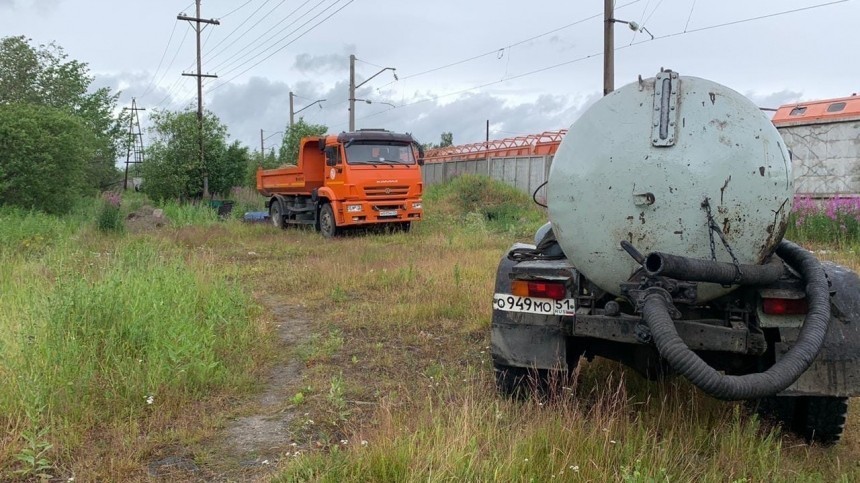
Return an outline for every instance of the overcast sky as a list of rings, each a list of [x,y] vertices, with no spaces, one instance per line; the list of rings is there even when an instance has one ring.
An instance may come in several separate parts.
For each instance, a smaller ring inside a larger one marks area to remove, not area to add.
[[[232,137],[258,149],[261,128],[268,136],[283,130],[289,119],[289,91],[297,93],[296,111],[318,99],[327,100],[300,113],[308,121],[328,125],[330,133],[348,129],[349,54],[357,55],[356,76],[360,83],[384,67],[395,67],[399,81],[386,71],[360,88],[356,97],[373,101],[356,105],[357,126],[411,132],[423,142],[437,142],[442,131],[453,131],[455,144],[483,141],[486,121],[490,120],[492,139],[568,127],[602,93],[602,2],[598,0],[532,2],[507,0],[203,0],[202,17],[219,19],[222,24],[204,29],[203,72],[220,76],[204,83],[204,102],[228,127]],[[657,39],[616,23],[616,86],[632,82],[638,75],[651,76],[662,67],[717,81],[747,95],[763,108],[795,101],[846,96],[860,91],[860,65],[858,61],[860,2],[854,0],[827,4],[826,0],[618,0],[615,18],[636,21]],[[194,16],[192,0],[109,1],[105,0],[0,0],[0,32],[4,35],[26,35],[38,43],[57,42],[72,58],[88,63],[97,85],[123,91],[119,103],[129,105],[133,96],[147,110],[196,108],[195,79],[179,75],[195,69],[194,33],[188,23],[175,18],[181,12]],[[773,14],[817,5],[825,6],[779,15]],[[267,139],[267,147],[279,144],[279,134]]]

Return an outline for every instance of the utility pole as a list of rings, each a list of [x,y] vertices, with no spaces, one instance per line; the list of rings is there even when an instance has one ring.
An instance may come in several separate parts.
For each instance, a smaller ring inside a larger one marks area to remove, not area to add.
[[[291,129],[294,124],[294,95],[292,91],[290,91],[289,94],[289,100],[290,112],[289,125]]]
[[[603,92],[604,96],[610,94],[614,89],[614,21],[613,17],[614,13],[614,0],[604,0],[604,80],[604,85]]]
[[[140,126],[138,111],[142,111],[146,108],[138,108],[136,104],[136,99],[133,97],[131,108],[123,108],[123,111],[131,111],[129,118],[129,122],[127,158],[125,163],[124,190],[127,190],[128,182],[129,164],[139,164],[143,162],[144,154],[143,147],[142,134]],[[131,161],[132,151],[134,154],[134,161]],[[135,133],[135,126],[137,132]]]
[[[356,58],[354,54],[350,54],[350,73],[349,96],[349,128],[350,132],[355,131],[355,100],[356,89],[360,87],[383,72],[390,70],[393,72],[395,81],[399,80],[396,74],[396,68],[388,67],[383,68],[356,86],[355,79],[355,64]],[[365,102],[370,103],[370,101],[366,101]]]
[[[354,54],[350,54],[350,63],[349,102],[349,132],[355,132],[355,93],[356,89],[355,84],[355,62],[356,58]]]
[[[314,105],[319,104],[321,109],[322,107],[321,103],[326,101],[326,99],[321,99],[314,101],[302,108],[297,111],[294,110],[294,98],[300,96],[296,96],[293,92],[290,92],[290,122],[289,126],[291,129],[294,124],[294,116],[300,112]],[[355,99],[351,99],[351,103],[355,101]]]
[[[220,25],[220,21],[213,19],[201,19],[201,0],[196,0],[196,17],[189,17],[185,15],[178,15],[177,19],[196,23],[195,29],[196,35],[197,74],[182,73],[183,76],[197,77],[198,105],[197,115],[198,127],[199,161],[203,171],[203,197],[210,197],[208,186],[208,169],[205,164],[204,155],[203,128],[203,111],[202,80],[204,77],[211,78],[217,78],[217,75],[203,74],[202,69],[201,40],[201,34],[205,24]]]
[[[262,129],[260,129],[260,144],[261,148],[260,149],[261,155],[265,156],[264,145],[264,130]]]

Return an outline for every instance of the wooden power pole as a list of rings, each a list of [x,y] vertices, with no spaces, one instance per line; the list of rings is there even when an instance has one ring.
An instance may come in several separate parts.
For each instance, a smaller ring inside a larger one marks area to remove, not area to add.
[[[202,74],[201,34],[205,24],[220,25],[220,21],[213,19],[201,19],[201,0],[196,0],[196,17],[189,17],[185,15],[178,15],[177,19],[195,23],[196,41],[197,67],[196,73],[182,73],[183,76],[191,76],[197,78],[198,103],[197,117],[198,125],[198,148],[199,161],[203,171],[203,197],[209,197],[208,178],[208,169],[205,163],[204,156],[203,125],[203,111],[202,80],[204,77],[209,78],[217,78],[217,75],[206,74]]]
[[[604,85],[603,92],[604,96],[610,94],[614,89],[614,21],[613,17],[614,13],[614,0],[604,0]]]

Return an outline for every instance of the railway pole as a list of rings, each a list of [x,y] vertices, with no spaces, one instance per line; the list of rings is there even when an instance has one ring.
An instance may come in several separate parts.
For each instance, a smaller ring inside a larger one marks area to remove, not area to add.
[[[603,96],[607,95],[614,90],[614,19],[614,0],[604,0],[604,61]]]

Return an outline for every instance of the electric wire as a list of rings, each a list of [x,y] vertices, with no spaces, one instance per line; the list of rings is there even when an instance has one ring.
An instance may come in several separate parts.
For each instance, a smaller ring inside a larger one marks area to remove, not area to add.
[[[399,76],[399,80],[405,80],[411,78],[420,76],[459,65],[492,55],[498,55],[506,50],[566,29],[596,18],[604,16],[602,12],[590,16],[536,35],[510,44],[505,47],[495,49],[463,59],[413,74]],[[619,10],[637,3],[643,0],[634,0],[618,7]],[[380,89],[385,87],[399,81],[392,81],[381,86]]]
[[[847,2],[848,0],[837,0],[828,2],[751,17],[698,28],[664,35],[627,45],[613,48],[616,52],[630,47],[687,34],[720,28],[800,12]],[[543,72],[579,62],[602,55],[602,51],[519,74],[508,78],[492,81],[476,86],[447,93],[421,99],[356,119],[361,120],[376,116],[392,110],[424,103],[490,86]],[[339,126],[348,123],[340,123],[335,126]]]
[[[693,0],[691,8],[685,25],[684,32],[686,32],[692,17],[696,4],[697,0]]]
[[[239,10],[252,2],[254,0],[249,0],[247,1],[241,5],[235,8],[229,12],[223,15],[215,17],[216,18],[221,19],[225,18]]]
[[[272,0],[265,0],[260,6],[249,15],[215,45],[212,49],[213,51],[218,47],[225,41],[229,38],[237,31],[267,4]],[[215,55],[210,51],[206,54],[211,56]],[[282,4],[286,0],[282,0],[281,3]]]
[[[260,54],[270,49],[294,33],[294,31],[279,39],[267,47],[250,58],[241,56],[246,53],[250,56],[250,51],[253,51],[255,47],[253,44],[261,37],[276,27],[281,25],[279,22],[241,49],[233,53],[231,56],[217,64],[215,68],[223,67],[232,69],[236,66],[236,62],[245,61],[238,64],[239,66],[243,65]],[[261,44],[266,44],[306,16],[319,6],[329,0],[321,0],[309,9],[291,22],[285,25],[279,30],[272,35],[261,42]],[[291,16],[312,0],[307,0],[301,5],[295,9],[282,20],[282,22]],[[333,4],[315,15],[322,13],[340,0],[336,0]],[[247,48],[250,48],[248,52],[243,51]]]
[[[214,86],[210,91],[213,91],[228,83],[249,71],[272,56],[278,53],[338,13],[356,0],[348,0],[347,2],[312,26],[276,50],[267,55],[241,72],[227,80]],[[267,49],[252,57],[245,62],[227,72],[232,72],[263,54],[270,49]],[[333,3],[317,14],[318,15],[323,13],[337,4],[341,0],[338,0]],[[310,19],[295,30],[294,33],[314,20]],[[282,40],[286,39],[290,35],[286,35]]]
[[[176,19],[161,57],[157,67],[153,74],[153,75],[144,91],[140,96],[142,98],[146,96],[151,90],[154,86],[154,81],[157,76],[165,58],[168,51],[174,35],[177,26],[179,22],[179,19]]]
[[[175,53],[174,54],[168,66],[162,74],[161,78],[157,81],[156,85],[161,85],[162,82],[170,69],[174,63],[187,37],[189,30],[191,30],[190,25],[189,28],[185,30],[184,34]],[[160,105],[165,99],[158,103]],[[169,95],[165,97],[169,97]]]

